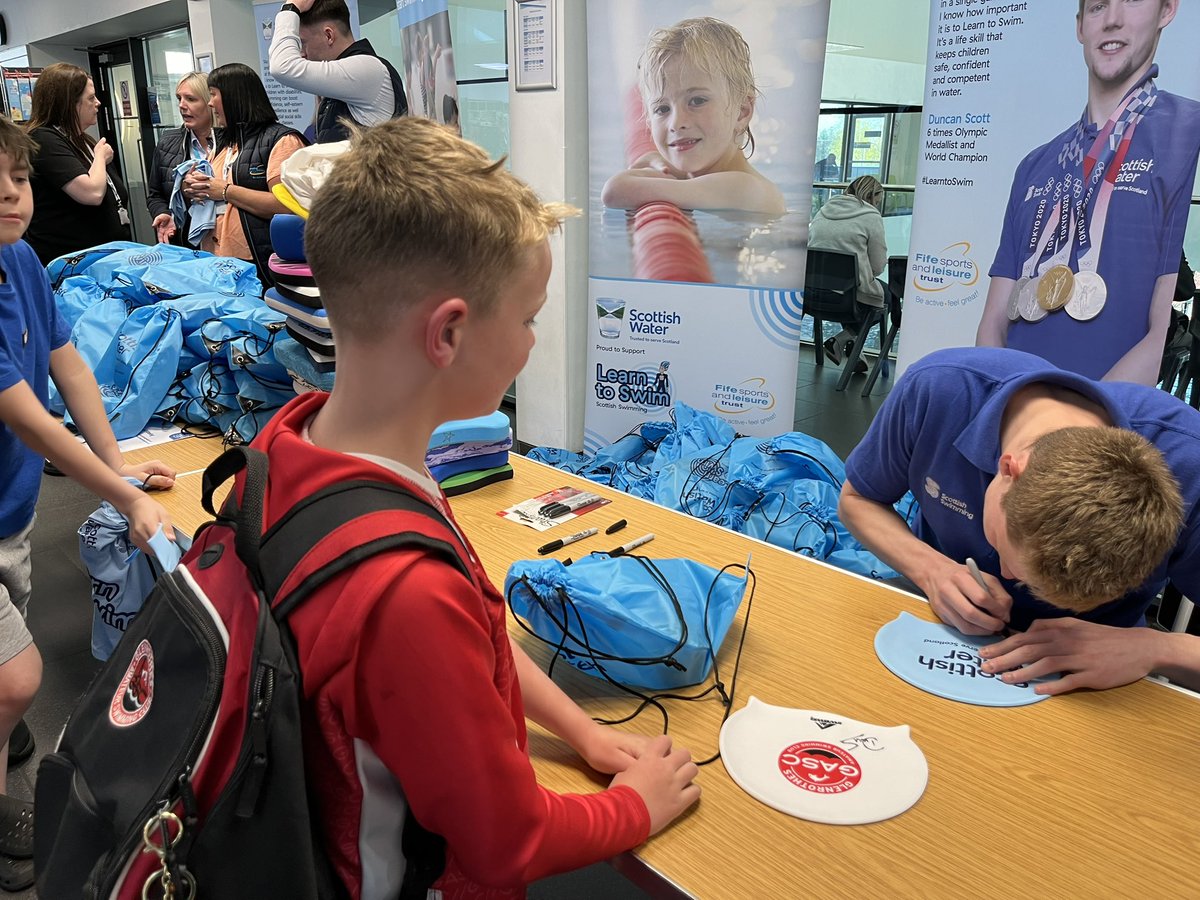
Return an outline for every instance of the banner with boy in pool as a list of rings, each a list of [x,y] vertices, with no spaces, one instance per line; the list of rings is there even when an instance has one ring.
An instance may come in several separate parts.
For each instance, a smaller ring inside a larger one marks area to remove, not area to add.
[[[590,186],[590,297],[585,450],[594,452],[644,421],[665,420],[675,400],[718,414],[743,434],[770,435],[793,430],[795,379],[816,131],[829,11],[829,0],[735,0],[712,4],[712,12],[685,0],[610,0],[588,3]]]
[[[900,357],[902,367],[938,348],[973,344],[1019,348],[1091,378],[1156,384],[1183,249],[1200,145],[1200,91],[1200,61],[1190,40],[1200,31],[1200,4],[1178,0],[1059,0],[1053,3],[1004,2],[997,0],[932,2],[923,142],[918,170]],[[1200,249],[1200,226],[1186,236],[1194,251]]]

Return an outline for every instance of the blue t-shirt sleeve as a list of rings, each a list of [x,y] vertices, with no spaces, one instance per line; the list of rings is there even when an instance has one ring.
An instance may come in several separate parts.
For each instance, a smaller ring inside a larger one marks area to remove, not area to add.
[[[863,439],[851,453],[846,462],[846,476],[859,494],[873,501],[890,505],[901,499],[909,489],[908,476],[913,449],[913,423],[920,421],[922,405],[919,365],[914,367],[900,379],[875,417]]]
[[[1020,211],[1023,200],[1021,193],[1021,186],[1027,183],[1026,171],[1028,167],[1028,157],[1017,167],[1010,190],[1010,194],[1003,221],[1001,234],[995,258],[989,272],[989,277],[1020,278],[1022,271],[1021,248],[1027,236],[1027,227],[1022,226]]]
[[[58,349],[70,339],[71,327],[60,311],[46,271],[31,246],[23,240],[14,245],[13,250],[19,262],[18,280],[14,280],[14,288],[27,293],[32,301],[31,305],[38,313],[45,325],[48,338],[48,349],[52,351]]]
[[[14,346],[14,336],[10,334],[0,335],[0,391],[7,390],[24,380],[18,361],[13,358],[10,352],[10,346]]]

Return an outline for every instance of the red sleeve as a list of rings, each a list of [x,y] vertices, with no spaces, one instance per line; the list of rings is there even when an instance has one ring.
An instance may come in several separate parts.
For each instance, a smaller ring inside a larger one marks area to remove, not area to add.
[[[563,795],[541,788],[519,737],[510,696],[496,687],[496,646],[509,653],[506,635],[494,636],[481,593],[459,573],[439,561],[424,557],[398,574],[393,566],[384,577],[390,579],[359,632],[354,701],[346,711],[349,733],[366,741],[398,779],[412,811],[425,828],[444,837],[451,853],[468,876],[486,885],[514,886],[612,857],[643,842],[649,834],[649,817],[641,797],[627,786],[586,795]]]

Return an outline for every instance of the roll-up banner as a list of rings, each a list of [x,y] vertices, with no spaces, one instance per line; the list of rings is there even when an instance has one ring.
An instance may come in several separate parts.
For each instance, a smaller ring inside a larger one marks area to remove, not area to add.
[[[1156,383],[1180,260],[1200,144],[1200,65],[1194,42],[1200,31],[1200,4],[1169,0],[1056,0],[1049,2],[1003,2],[999,0],[933,0],[924,112],[925,125],[917,181],[900,355],[902,367],[943,346],[1003,345],[1035,353],[1060,366],[1093,377]]]
[[[459,104],[447,0],[397,0],[397,4],[404,68],[401,74],[407,91],[410,114],[423,116],[459,128]]]
[[[590,189],[589,318],[584,450],[593,451],[612,442],[641,422],[666,419],[675,400],[718,414],[744,434],[769,435],[793,429],[796,367],[815,142],[829,10],[828,0],[728,0],[707,5],[679,0],[592,0],[588,5]]]

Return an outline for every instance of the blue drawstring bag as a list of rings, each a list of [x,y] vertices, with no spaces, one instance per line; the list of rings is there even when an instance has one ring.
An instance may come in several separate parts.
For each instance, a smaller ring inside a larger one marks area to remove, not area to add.
[[[123,636],[130,622],[137,615],[163,567],[157,560],[153,561],[135,547],[130,539],[128,521],[109,502],[103,502],[78,529],[81,559],[90,576],[94,608],[91,642],[92,655],[99,660],[106,661]],[[175,534],[178,550],[185,551],[191,546],[191,539],[176,528]]]
[[[135,309],[118,328],[103,356],[92,366],[110,424],[118,440],[134,437],[142,431],[161,406],[175,377],[182,347],[181,317],[178,312],[164,307],[146,306]]]
[[[748,579],[687,559],[651,559],[629,555],[591,554],[566,567],[558,560],[529,560],[514,562],[505,579],[505,593],[514,615],[523,626],[549,645],[570,665],[589,675],[622,684],[654,689],[671,689],[699,683],[706,678],[745,593]]]
[[[47,273],[53,288],[57,289],[63,280],[71,276],[85,274],[96,263],[115,253],[132,250],[146,250],[145,245],[127,241],[114,241],[61,256],[50,262],[47,267]]]
[[[89,309],[109,296],[105,289],[88,275],[76,275],[65,278],[54,291],[56,304],[64,318],[72,328]]]

